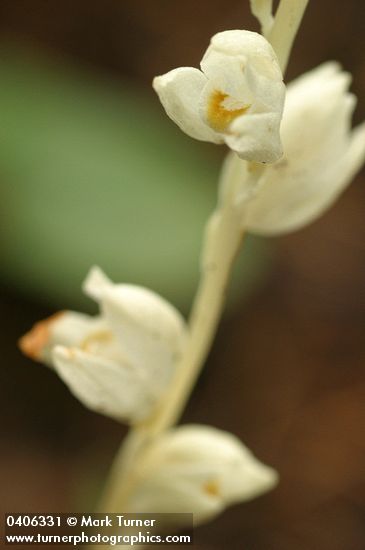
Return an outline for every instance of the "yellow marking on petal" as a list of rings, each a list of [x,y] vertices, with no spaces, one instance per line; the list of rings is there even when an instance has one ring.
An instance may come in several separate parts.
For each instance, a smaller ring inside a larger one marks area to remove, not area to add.
[[[106,344],[110,343],[113,339],[113,335],[111,331],[105,330],[101,330],[94,333],[85,338],[80,347],[84,351],[91,351],[95,345]]]
[[[34,360],[41,360],[42,351],[49,341],[50,337],[50,331],[51,327],[59,318],[65,314],[65,312],[61,311],[35,324],[29,332],[19,339],[18,345],[22,353]]]
[[[209,124],[213,129],[219,132],[224,132],[233,120],[239,116],[242,115],[249,109],[250,105],[247,105],[237,109],[228,109],[222,103],[230,96],[216,89],[211,96],[208,103],[207,116]]]
[[[220,495],[220,489],[217,481],[213,480],[210,480],[203,485],[203,491],[210,496],[217,497]]]

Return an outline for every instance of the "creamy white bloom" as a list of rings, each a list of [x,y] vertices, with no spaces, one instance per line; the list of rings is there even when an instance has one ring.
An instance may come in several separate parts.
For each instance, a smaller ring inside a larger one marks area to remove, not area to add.
[[[314,220],[332,205],[342,191],[346,188],[365,161],[365,124],[358,126],[355,130],[351,130],[351,119],[356,103],[356,97],[348,91],[352,78],[336,62],[328,62],[296,79],[288,88],[281,132],[285,152],[283,158],[275,164],[265,167],[255,189],[252,185],[255,167],[238,159],[233,154],[229,155],[224,167],[221,182],[222,186],[221,193],[224,198],[225,187],[232,176],[237,180],[238,200],[246,200],[244,225],[247,230],[257,234],[268,235],[283,233],[299,229]]]
[[[239,30],[232,30],[219,33],[214,36],[201,62],[201,71],[195,68],[187,67],[178,68],[154,79],[153,85],[169,117],[188,135],[197,139],[217,143],[225,143],[243,159],[264,163],[276,161],[283,154],[280,138],[280,126],[285,96],[285,88],[276,56],[269,42],[262,36],[254,32]]]
[[[85,405],[91,409],[119,420],[126,420],[133,423],[148,416],[167,387],[173,376],[177,360],[184,346],[186,328],[182,317],[170,304],[151,291],[141,287],[123,284],[114,284],[97,268],[93,268],[86,280],[84,290],[99,303],[101,314],[94,317],[70,311],[63,312],[37,324],[20,342],[20,347],[27,355],[53,366],[74,395]]]
[[[278,476],[274,470],[260,463],[246,447],[232,434],[211,427],[200,425],[188,425],[173,429],[160,437],[145,454],[138,469],[138,476],[133,494],[131,495],[127,506],[128,512],[176,512],[194,513],[194,525],[208,521],[221,512],[229,505],[252,499],[271,489],[277,484]]]

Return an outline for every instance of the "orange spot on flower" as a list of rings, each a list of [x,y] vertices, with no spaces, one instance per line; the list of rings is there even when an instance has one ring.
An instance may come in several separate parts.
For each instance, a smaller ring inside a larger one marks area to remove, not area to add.
[[[224,132],[232,121],[239,116],[245,113],[249,109],[250,105],[244,106],[237,109],[230,109],[223,105],[224,101],[230,96],[218,90],[215,90],[210,98],[208,105],[207,116],[210,126],[215,130],[219,132]]]
[[[31,330],[18,340],[18,344],[22,353],[34,360],[40,360],[42,351],[47,344],[50,338],[50,328],[54,322],[60,318],[65,313],[62,311],[51,316],[46,319],[35,324]]]
[[[210,496],[217,497],[220,495],[220,491],[219,486],[217,481],[213,480],[206,482],[203,487],[204,492],[208,494]]]

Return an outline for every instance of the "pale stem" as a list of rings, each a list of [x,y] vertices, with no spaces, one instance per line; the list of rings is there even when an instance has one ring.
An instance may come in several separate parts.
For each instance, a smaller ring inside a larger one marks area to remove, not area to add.
[[[132,429],[121,448],[114,463],[109,481],[102,502],[103,512],[127,511],[128,498],[138,478],[138,468],[143,460],[144,451],[157,435],[176,423],[189,397],[209,351],[219,323],[225,300],[227,287],[233,263],[241,245],[243,233],[243,205],[239,206],[235,201],[237,178],[232,172],[232,181],[228,182],[228,191],[208,223],[203,249],[204,260],[201,279],[194,303],[190,320],[186,350],[177,369],[176,377],[156,413],[148,422]],[[277,54],[283,73],[286,68],[292,45],[309,0],[281,0],[269,37],[271,43]],[[252,166],[252,186],[259,180],[263,167]],[[239,170],[239,162],[238,158],[234,170]]]
[[[271,31],[267,37],[274,49],[278,58],[281,69],[284,75],[287,66],[291,50],[302,19],[309,0],[281,0],[275,16],[274,22]]]
[[[273,0],[250,0],[251,10],[252,14],[259,20],[261,27],[261,32],[266,39],[271,30],[274,22],[274,18],[272,14]]]
[[[98,512],[104,513],[127,512],[123,508],[123,504],[127,499],[130,489],[134,484],[134,461],[136,456],[140,457],[143,453],[141,451],[141,446],[149,440],[148,433],[142,428],[140,429],[136,427],[129,432],[119,449],[114,461],[100,502],[98,508]]]
[[[190,328],[186,351],[178,368],[178,375],[172,385],[167,398],[162,404],[155,418],[153,418],[149,430],[154,434],[161,432],[177,422],[195,384],[197,378],[211,347],[225,302],[227,287],[232,267],[236,256],[240,248],[243,234],[242,227],[242,219],[239,209],[227,207],[214,218],[212,218],[213,223],[210,227],[207,246],[215,245],[215,252],[204,267],[201,280],[194,303],[190,323]]]

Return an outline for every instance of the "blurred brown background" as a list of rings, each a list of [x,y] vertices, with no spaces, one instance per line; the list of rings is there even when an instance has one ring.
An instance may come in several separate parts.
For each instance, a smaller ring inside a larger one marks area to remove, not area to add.
[[[230,509],[213,523],[196,530],[196,548],[260,550],[364,550],[365,542],[365,198],[363,172],[334,208],[313,225],[290,236],[273,240],[274,266],[264,285],[232,316],[222,323],[216,343],[183,420],[212,424],[236,433],[263,461],[278,468],[282,482],[274,492],[255,501]],[[86,501],[93,508],[100,484],[124,431],[116,423],[83,409],[51,372],[23,358],[16,349],[15,341],[32,323],[53,311],[40,297],[25,295],[4,283],[0,295],[2,417],[0,486],[2,511],[85,511]],[[45,52],[62,63],[68,60],[117,79],[127,75],[148,91],[152,77],[179,65],[197,65],[212,33],[228,28],[257,28],[245,0],[153,0],[123,0],[50,2],[46,0],[2,0],[0,7],[0,39],[24,44],[28,49]],[[360,0],[312,0],[294,50],[288,73],[288,80],[328,59],[337,59],[354,74],[353,90],[360,99],[354,122],[365,119],[364,3]],[[214,148],[213,154],[221,155],[223,151]]]

